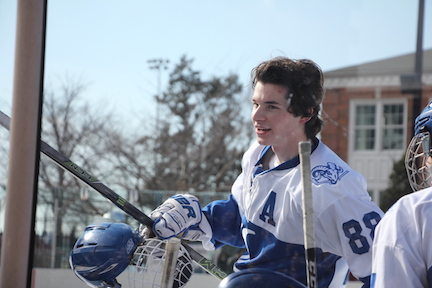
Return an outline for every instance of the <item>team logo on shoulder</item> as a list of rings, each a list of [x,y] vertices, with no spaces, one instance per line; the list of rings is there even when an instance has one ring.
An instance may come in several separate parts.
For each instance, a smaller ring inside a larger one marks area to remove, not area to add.
[[[328,161],[327,165],[319,165],[313,168],[311,172],[312,174],[312,182],[317,185],[319,184],[323,184],[328,183],[333,185],[337,183],[342,177],[346,175],[349,171],[344,170],[342,167],[338,166],[334,163]]]

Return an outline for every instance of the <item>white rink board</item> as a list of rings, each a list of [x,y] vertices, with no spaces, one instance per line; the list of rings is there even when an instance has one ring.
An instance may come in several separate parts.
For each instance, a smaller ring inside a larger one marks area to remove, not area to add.
[[[35,268],[33,274],[35,282],[32,286],[32,288],[84,288],[89,287],[79,279],[75,275],[71,269],[59,269]],[[217,288],[219,280],[212,276],[207,274],[196,273],[184,287],[187,288]],[[122,288],[128,288],[127,273],[124,273],[118,277],[119,284],[122,284]],[[360,282],[349,282],[346,288],[359,288],[362,286]]]

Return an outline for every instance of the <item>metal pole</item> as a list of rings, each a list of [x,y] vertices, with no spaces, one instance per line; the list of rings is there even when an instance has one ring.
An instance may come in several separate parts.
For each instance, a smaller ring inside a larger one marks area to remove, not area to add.
[[[148,67],[152,70],[157,70],[157,95],[156,97],[161,99],[162,95],[161,94],[161,74],[162,70],[164,70],[168,69],[169,60],[167,59],[152,59],[147,61],[148,62],[150,66]],[[161,134],[160,115],[160,104],[158,99],[156,99],[156,122],[155,126],[157,130],[156,135],[157,138],[159,138]],[[160,159],[157,153],[154,153],[154,166],[156,166]]]
[[[40,116],[42,97],[43,70],[45,38],[46,10],[46,0],[17,0],[17,15],[16,40],[11,128],[8,170],[8,175],[4,231],[1,250],[0,287],[9,287],[14,288],[31,287],[35,209],[38,170],[39,166]]]
[[[152,70],[157,70],[157,97],[161,97],[161,71],[163,70],[167,70],[168,68],[169,60],[167,59],[152,59],[147,61],[150,65],[149,68]],[[157,101],[156,114],[156,127],[160,128],[159,126],[160,108],[159,101]]]
[[[416,81],[419,85],[418,89],[413,93],[413,123],[412,127],[414,127],[416,117],[421,113],[422,105],[422,81],[423,59],[423,39],[424,5],[424,0],[419,0],[418,20],[417,33],[416,51],[415,58],[415,73]]]

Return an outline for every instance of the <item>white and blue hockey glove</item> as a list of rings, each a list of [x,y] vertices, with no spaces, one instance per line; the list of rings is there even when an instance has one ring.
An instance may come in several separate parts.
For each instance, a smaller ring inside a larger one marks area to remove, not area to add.
[[[186,231],[185,236],[189,235],[189,237],[184,237],[192,240],[194,233],[189,233],[198,228],[202,218],[201,206],[198,200],[195,196],[188,194],[178,194],[171,197],[153,211],[150,216],[154,221],[153,230],[157,237],[161,239],[168,239],[178,235]]]

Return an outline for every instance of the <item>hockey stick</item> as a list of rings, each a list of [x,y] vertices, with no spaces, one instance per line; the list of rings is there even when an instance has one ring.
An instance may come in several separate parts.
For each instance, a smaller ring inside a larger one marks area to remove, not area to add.
[[[157,287],[180,288],[185,286],[193,274],[192,258],[183,245],[180,245],[180,238],[172,238],[168,240],[163,240],[156,238],[145,238],[143,243],[137,247],[134,253],[131,264],[127,272],[129,283],[129,287]],[[169,241],[178,241],[171,250]],[[170,259],[176,257],[177,261]]]
[[[308,141],[304,141],[299,143],[300,166],[301,170],[302,190],[302,199],[303,219],[304,241],[306,261],[307,283],[307,288],[313,288],[317,287],[316,260],[315,242],[314,221],[313,198],[312,194],[311,171],[310,157],[311,149],[311,143]]]
[[[162,288],[169,288],[173,287],[175,270],[176,265],[178,258],[178,254],[180,247],[180,239],[176,238],[172,238],[168,240],[167,240],[165,252],[165,258],[163,270],[162,274],[161,287]]]
[[[40,150],[62,168],[69,172],[78,179],[84,182],[102,195],[123,211],[147,227],[152,228],[153,220],[136,207],[116,193],[96,178],[73,162],[61,153],[56,150],[46,143],[41,140]],[[182,246],[186,249],[196,263],[214,277],[221,280],[227,276],[227,273],[196,251],[186,243],[182,242]],[[0,124],[8,130],[10,130],[10,117],[0,111]]]

